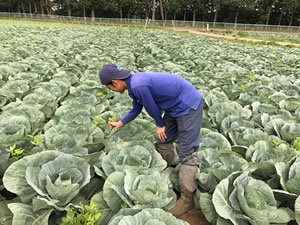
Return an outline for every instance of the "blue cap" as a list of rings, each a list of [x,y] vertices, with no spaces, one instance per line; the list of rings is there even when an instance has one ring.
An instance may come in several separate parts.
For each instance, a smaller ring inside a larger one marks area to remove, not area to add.
[[[131,75],[131,70],[127,70],[121,69],[119,65],[115,64],[105,64],[101,69],[99,73],[99,77],[101,81],[102,84],[105,85],[109,84],[113,80],[121,80],[125,79]]]

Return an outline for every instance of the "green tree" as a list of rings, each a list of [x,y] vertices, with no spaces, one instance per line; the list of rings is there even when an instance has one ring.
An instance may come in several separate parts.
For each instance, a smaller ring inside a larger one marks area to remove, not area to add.
[[[217,21],[219,12],[220,12],[221,8],[221,0],[212,0],[213,10],[215,14],[214,15],[214,21],[213,19],[214,26]]]
[[[153,0],[152,3],[152,26],[156,25],[155,24],[155,18],[156,4],[156,0]]]
[[[176,20],[176,17],[177,13],[181,11],[186,5],[184,4],[185,2],[181,0],[169,0],[168,3],[168,7],[170,11],[173,15],[173,20]]]
[[[148,0],[142,0],[138,1],[138,9],[142,15],[143,14],[144,14],[144,18],[150,17],[150,13],[152,5],[152,2]]]
[[[287,15],[289,18],[289,24],[287,25],[291,26],[293,22],[293,21],[295,18],[296,13],[298,13],[298,20],[300,16],[300,1],[298,0],[287,0],[286,9],[287,7],[287,13],[288,11]]]
[[[234,22],[236,27],[237,22],[238,24],[238,19],[240,10],[244,8],[244,9],[247,8],[253,8],[255,4],[255,0],[229,0],[228,4],[229,4],[231,8],[235,10],[235,17]]]
[[[205,1],[201,0],[190,0],[190,8],[192,9],[193,13],[193,27],[196,19],[196,13],[199,13],[200,11],[204,11],[205,5]]]
[[[165,27],[165,20],[164,15],[163,4],[162,0],[160,0],[160,6],[161,18],[163,25],[164,29]]]

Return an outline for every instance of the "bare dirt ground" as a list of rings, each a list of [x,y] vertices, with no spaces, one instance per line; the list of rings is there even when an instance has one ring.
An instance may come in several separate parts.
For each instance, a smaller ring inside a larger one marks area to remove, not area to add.
[[[264,40],[251,38],[235,37],[234,37],[230,35],[224,35],[207,32],[203,32],[196,29],[188,28],[176,28],[176,31],[187,31],[192,34],[195,34],[210,37],[218,39],[235,40],[241,41],[256,42],[264,42]],[[285,42],[276,42],[276,44],[283,46],[287,46],[294,45],[292,46],[300,47],[300,44]]]
[[[185,213],[185,214],[178,218],[179,219],[181,219],[187,222],[191,225],[210,225],[210,222],[209,224],[200,210],[193,209],[189,211]]]

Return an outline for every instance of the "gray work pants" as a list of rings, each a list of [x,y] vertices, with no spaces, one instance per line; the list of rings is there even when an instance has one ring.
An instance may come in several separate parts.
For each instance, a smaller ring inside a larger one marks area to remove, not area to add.
[[[175,141],[178,137],[179,145],[179,157],[181,162],[187,157],[191,155],[192,153],[196,151],[199,146],[200,142],[200,131],[202,123],[203,105],[202,100],[201,102],[196,110],[191,109],[187,115],[180,116],[175,118],[173,117],[167,112],[164,114],[163,119],[166,129],[166,133],[167,139],[163,142],[157,141],[158,143],[163,144],[169,143]]]

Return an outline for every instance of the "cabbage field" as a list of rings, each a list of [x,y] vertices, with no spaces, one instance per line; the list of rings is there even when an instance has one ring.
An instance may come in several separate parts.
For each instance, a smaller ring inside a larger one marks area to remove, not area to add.
[[[99,83],[98,70],[106,63],[117,63],[123,68],[131,69],[135,72],[142,71],[168,72],[182,76],[193,84],[204,96],[204,115],[198,154],[200,163],[196,178],[199,186],[194,196],[195,207],[201,210],[211,225],[241,225],[300,224],[300,49],[256,44],[243,44],[211,39],[189,34],[132,28],[117,28],[94,26],[51,24],[41,24],[25,22],[14,25],[9,22],[0,21],[0,225],[61,224],[69,208],[79,208],[94,202],[102,214],[95,224],[123,225],[127,224],[136,225],[187,225],[187,222],[177,219],[167,212],[175,205],[180,165],[177,155],[171,168],[166,168],[166,163],[155,149],[155,123],[144,110],[137,119],[118,130],[110,132],[106,123],[122,118],[131,109],[131,100],[128,95],[111,92]]]

